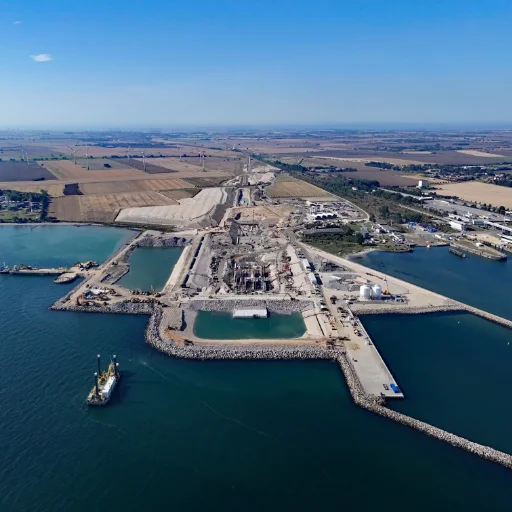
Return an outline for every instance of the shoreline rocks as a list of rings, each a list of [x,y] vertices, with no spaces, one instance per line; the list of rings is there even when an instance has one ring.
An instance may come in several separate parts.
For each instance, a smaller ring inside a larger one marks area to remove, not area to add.
[[[286,300],[278,299],[274,300],[256,299],[242,299],[224,300],[219,299],[205,300],[192,300],[189,304],[189,308],[195,311],[203,310],[204,311],[230,311],[235,309],[252,308],[265,308],[271,312],[282,313],[302,312],[309,309],[313,309],[314,305],[312,301]]]

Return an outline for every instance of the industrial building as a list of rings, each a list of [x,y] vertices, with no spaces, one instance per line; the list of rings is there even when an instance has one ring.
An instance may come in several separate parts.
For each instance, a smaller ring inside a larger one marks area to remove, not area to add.
[[[456,230],[459,231],[465,231],[466,229],[466,223],[462,221],[460,221],[450,220],[449,224],[451,228]]]

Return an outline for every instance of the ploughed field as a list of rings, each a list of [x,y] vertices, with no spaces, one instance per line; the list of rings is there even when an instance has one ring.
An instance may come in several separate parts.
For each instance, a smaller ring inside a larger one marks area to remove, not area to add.
[[[118,181],[104,182],[82,183],[79,185],[82,193],[86,195],[91,194],[109,194],[135,192],[170,190],[190,188],[194,188],[193,184],[179,178],[164,178],[162,179]]]
[[[146,173],[187,172],[203,172],[207,174],[220,172],[223,175],[238,173],[242,172],[243,166],[243,161],[239,158],[229,158],[218,156],[206,156],[204,164],[205,171],[203,171],[202,159],[197,156],[193,156],[183,157],[181,161],[177,155],[176,157],[158,158],[146,158]],[[141,158],[130,158],[129,162],[123,158],[122,162],[135,168],[140,170],[144,170],[144,166]]]
[[[148,192],[142,192],[107,194],[77,195],[53,198],[49,208],[49,215],[64,221],[89,222],[113,222],[120,210],[125,208],[147,206],[157,206],[174,205],[178,202],[156,191],[150,191]]]
[[[63,180],[98,179],[120,178],[121,177],[136,176],[140,174],[137,170],[128,167],[116,168],[104,168],[100,170],[93,170],[91,166],[92,158],[89,162],[90,170],[82,166],[82,163],[77,160],[76,164],[69,160],[61,160],[44,162],[44,166],[57,178]],[[17,178],[20,179],[27,179],[25,178]]]
[[[14,162],[8,161],[0,161],[0,182],[39,180],[43,181],[46,180],[56,180],[55,176],[45,168],[33,162],[29,162],[29,166],[27,163],[19,161]]]

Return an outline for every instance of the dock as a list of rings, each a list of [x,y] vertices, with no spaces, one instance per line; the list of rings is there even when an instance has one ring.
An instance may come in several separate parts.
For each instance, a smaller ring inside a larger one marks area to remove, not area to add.
[[[10,270],[9,270],[8,274],[15,275],[60,275],[69,271],[65,268],[21,268],[17,269],[15,268]]]

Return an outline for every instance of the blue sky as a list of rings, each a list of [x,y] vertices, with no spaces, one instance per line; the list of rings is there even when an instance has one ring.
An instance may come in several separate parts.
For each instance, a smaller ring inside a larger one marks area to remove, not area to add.
[[[170,1],[91,0],[74,2],[56,0],[0,2],[0,127],[89,127],[93,128],[249,125],[296,125],[449,124],[512,124],[512,82],[510,28],[512,24],[512,0],[436,0],[282,1],[278,0],[251,2],[225,0],[176,2]]]

